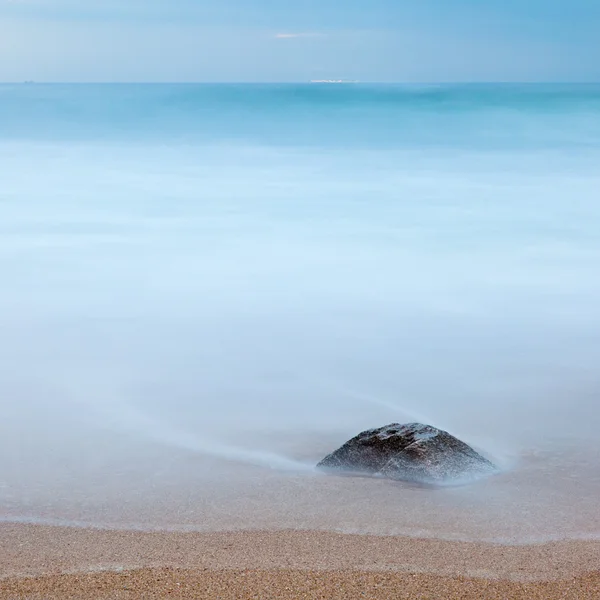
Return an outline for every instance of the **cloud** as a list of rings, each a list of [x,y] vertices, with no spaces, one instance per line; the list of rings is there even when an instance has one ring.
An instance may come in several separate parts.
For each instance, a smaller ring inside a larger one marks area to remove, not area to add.
[[[308,38],[311,37],[321,37],[323,34],[308,32],[302,32],[298,33],[279,33],[275,34],[275,38],[280,39]]]

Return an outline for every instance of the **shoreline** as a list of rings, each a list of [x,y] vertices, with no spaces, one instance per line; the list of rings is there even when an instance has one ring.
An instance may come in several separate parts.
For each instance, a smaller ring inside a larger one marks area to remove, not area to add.
[[[350,534],[306,530],[217,532],[203,533],[146,532],[0,523],[0,598],[76,598],[195,597],[218,598],[275,597],[288,598],[305,597],[311,598],[362,597],[367,589],[369,598],[413,597],[422,589],[425,597],[479,598],[483,597],[540,598],[557,597],[591,598],[600,596],[600,541],[567,541],[515,546],[496,545],[479,542],[455,542],[432,539]],[[400,590],[409,595],[391,595],[393,590]]]

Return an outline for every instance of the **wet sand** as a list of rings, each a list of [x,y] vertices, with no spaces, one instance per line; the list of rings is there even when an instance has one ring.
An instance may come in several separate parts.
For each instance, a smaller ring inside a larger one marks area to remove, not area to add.
[[[535,545],[510,546],[389,536],[353,535],[314,531],[190,533],[98,530],[4,523],[0,525],[0,598],[374,598],[600,598],[600,541],[566,541]]]

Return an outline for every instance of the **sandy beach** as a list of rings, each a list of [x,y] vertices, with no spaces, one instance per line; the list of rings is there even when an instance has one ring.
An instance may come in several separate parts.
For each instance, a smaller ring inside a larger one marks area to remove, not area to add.
[[[250,531],[205,533],[151,532],[82,529],[5,523],[0,526],[0,598],[383,598],[600,598],[600,541],[566,541],[535,545],[510,546],[388,536],[353,535],[314,531]]]

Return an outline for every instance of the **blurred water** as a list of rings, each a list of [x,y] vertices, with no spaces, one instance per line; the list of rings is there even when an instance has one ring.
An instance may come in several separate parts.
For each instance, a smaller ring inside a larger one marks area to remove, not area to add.
[[[282,526],[519,540],[599,534],[600,526],[594,500],[600,492],[598,378],[600,351],[600,86],[380,86],[0,85],[0,517],[61,519],[123,526],[217,528]],[[317,477],[310,466],[346,439],[367,427],[423,419],[476,445],[507,469],[504,475],[473,486],[446,490],[417,489],[392,483]]]

